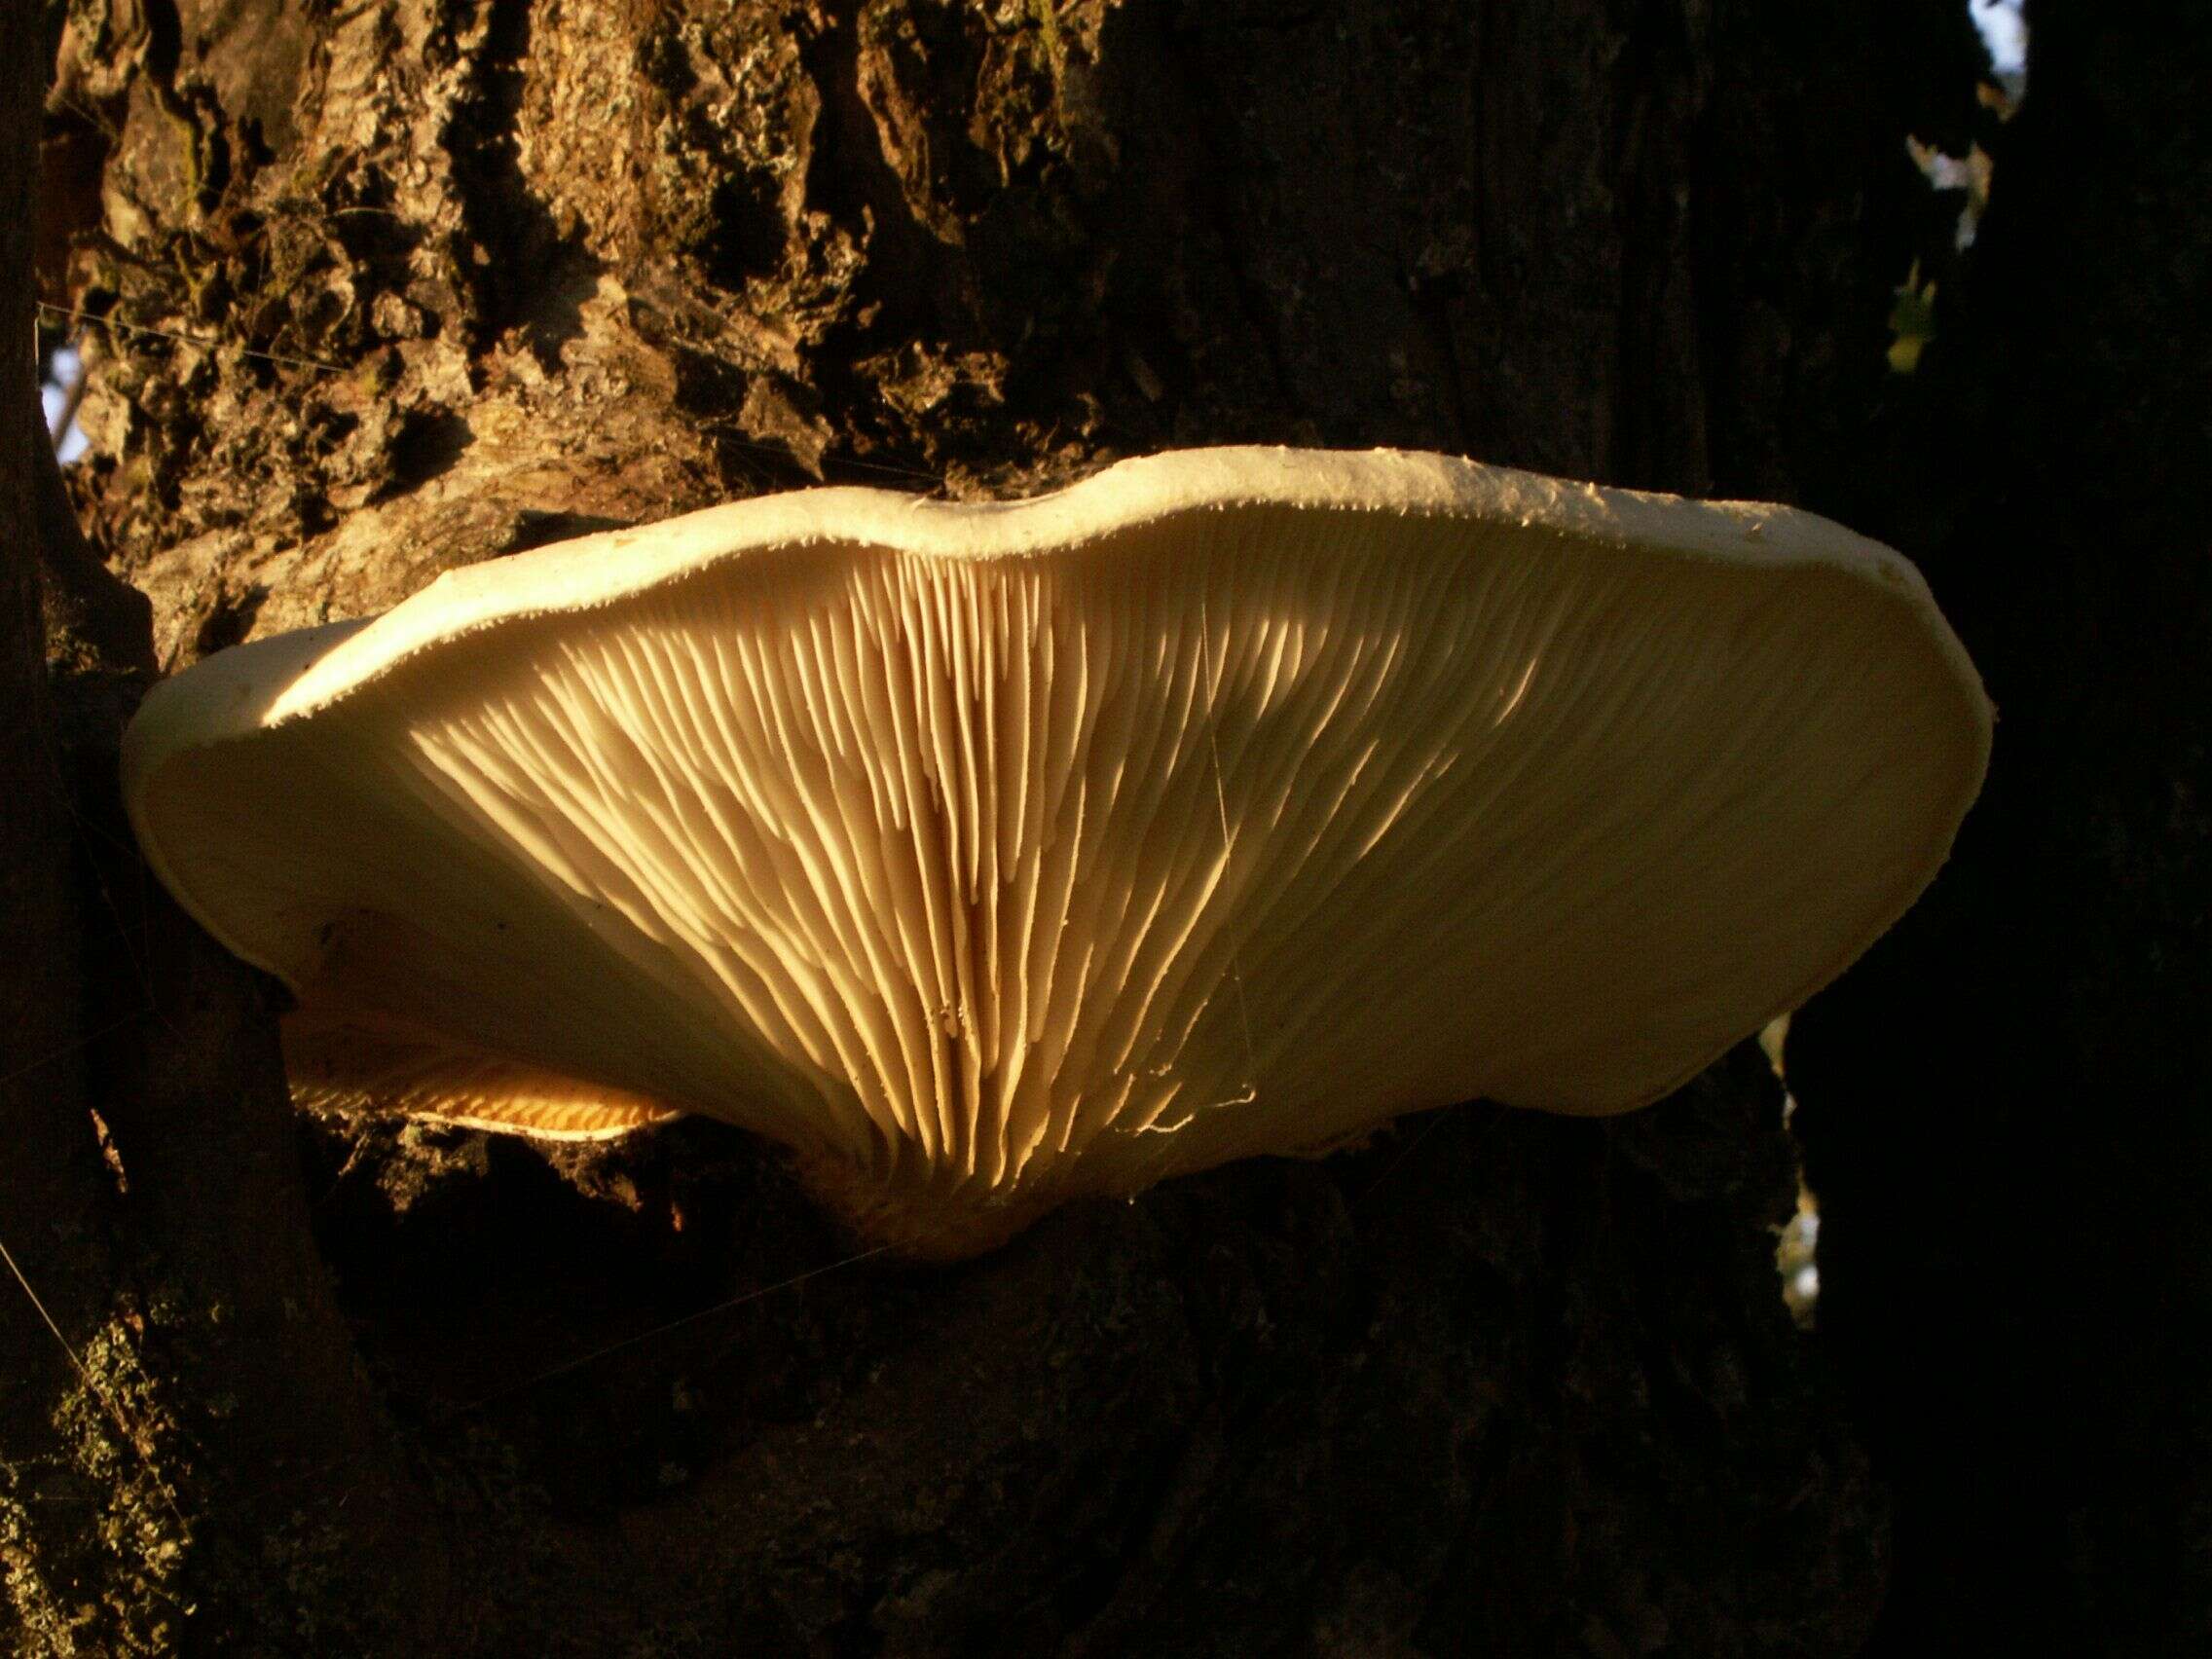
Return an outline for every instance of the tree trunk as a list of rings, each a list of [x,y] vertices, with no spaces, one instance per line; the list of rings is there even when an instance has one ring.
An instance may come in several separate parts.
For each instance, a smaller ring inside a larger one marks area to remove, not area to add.
[[[795,1196],[774,1153],[708,1123],[557,1158],[460,1131],[290,1118],[272,1042],[276,996],[194,932],[130,860],[110,781],[122,708],[145,676],[250,635],[387,607],[445,568],[751,493],[824,480],[985,496],[1061,483],[1117,454],[1233,439],[1429,447],[1620,484],[1828,502],[1850,484],[1886,387],[1884,317],[1921,212],[1901,141],[1920,110],[1971,100],[1972,39],[1953,6],[1802,9],[1672,3],[1205,5],[373,0],[350,8],[122,0],[73,9],[49,107],[49,210],[85,228],[47,297],[92,314],[91,458],[69,481],[93,543],[153,601],[150,632],[54,522],[45,536],[51,696],[31,658],[30,572],[12,563],[0,670],[11,966],[0,1227],[25,1280],[0,1302],[0,1561],[29,1652],[1851,1653],[1884,1594],[1886,1509],[1812,1347],[1783,1310],[1771,1252],[1795,1190],[1778,1086],[1749,1046],[1665,1104],[1610,1124],[1456,1107],[1323,1162],[1257,1162],[1054,1217],[993,1257],[946,1271],[866,1263]],[[0,502],[14,560],[36,497],[10,473]]]
[[[2194,93],[2212,74],[2212,23],[2198,7],[2039,4],[2029,92],[2018,118],[1991,135],[1997,177],[1979,244],[1941,303],[1935,342],[1880,424],[1853,521],[1916,552],[1981,668],[2001,713],[1992,774],[1948,873],[1889,940],[1793,1023],[1788,1060],[1824,1221],[1822,1322],[1898,1504],[1897,1576],[1875,1650],[2178,1654],[2212,1651],[2212,1147],[2205,1111],[2212,1064],[2212,571],[2205,527],[2212,519],[2212,322],[2203,300],[2212,249],[2212,115]]]

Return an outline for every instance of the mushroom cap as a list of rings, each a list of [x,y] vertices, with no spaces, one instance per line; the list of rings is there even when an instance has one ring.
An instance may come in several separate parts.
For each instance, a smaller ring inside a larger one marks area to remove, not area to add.
[[[1616,1113],[1652,1101],[1834,977],[1908,907],[1940,866],[1985,772],[1993,715],[1970,660],[1905,559],[1832,523],[1792,509],[1610,491],[1432,455],[1232,448],[1132,460],[1039,499],[966,505],[841,487],[753,499],[453,571],[387,614],[234,646],[155,688],[124,740],[125,799],[152,868],[209,932],[296,993],[285,1041],[297,1089],[535,1132],[605,1134],[684,1110],[728,1121],[793,1147],[815,1186],[875,1237],[938,1256],[988,1246],[1069,1196],[1122,1193],[1247,1155],[1325,1150],[1407,1111],[1477,1097],[1565,1113]]]

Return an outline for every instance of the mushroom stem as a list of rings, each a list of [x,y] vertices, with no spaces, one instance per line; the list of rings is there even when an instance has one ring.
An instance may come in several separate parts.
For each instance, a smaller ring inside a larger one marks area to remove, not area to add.
[[[1065,1194],[1034,1187],[1010,1195],[988,1195],[890,1183],[838,1156],[793,1152],[789,1160],[797,1179],[814,1201],[860,1241],[924,1263],[950,1263],[985,1254],[1009,1241],[1061,1202]]]

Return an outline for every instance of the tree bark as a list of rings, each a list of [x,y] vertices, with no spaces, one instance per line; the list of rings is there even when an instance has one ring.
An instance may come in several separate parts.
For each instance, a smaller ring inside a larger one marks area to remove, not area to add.
[[[2204,1110],[2212,1063],[2212,563],[2206,553],[2212,449],[2204,413],[2212,336],[2201,294],[2212,248],[2212,116],[2184,91],[2212,74],[2212,25],[2190,7],[2039,4],[2029,93],[2017,119],[1989,133],[1997,178],[1978,245],[1940,304],[1936,339],[1883,421],[1854,521],[1915,550],[1982,670],[2001,713],[1992,775],[1947,875],[1892,937],[1793,1023],[1788,1058],[1823,1218],[1821,1320],[1898,1504],[1897,1579],[1874,1650],[2181,1654],[2212,1648],[2212,1246],[2203,1197],[2212,1168]]]
[[[18,1651],[45,1654],[280,1650],[302,1632],[344,1630],[382,1642],[425,1630],[424,1611],[362,1580],[335,1581],[291,1604],[270,1593],[269,1579],[311,1577],[326,1560],[367,1550],[409,1574],[421,1596],[441,1583],[435,1521],[405,1487],[314,1249],[265,991],[169,904],[137,865],[115,789],[116,740],[152,671],[150,607],[85,547],[38,411],[31,353],[16,351],[0,402],[10,431],[0,488],[7,609],[0,635],[1,901],[11,945],[0,978],[7,1046],[0,1052],[0,1235],[11,1284],[0,1302],[0,1565]],[[9,79],[2,202],[33,201],[39,142],[40,58],[18,7],[0,48]],[[0,243],[0,323],[18,344],[32,337],[31,220],[18,210]],[[331,1512],[302,1502],[302,1482],[341,1496]]]
[[[104,622],[50,629],[47,702],[13,566],[7,833],[33,884],[7,896],[37,954],[23,1051],[64,1056],[11,1097],[0,1228],[73,1347],[128,1354],[129,1382],[76,1375],[22,1298],[6,1298],[5,1562],[29,1651],[409,1651],[1850,1653],[1871,1626],[1886,1579],[1886,1509],[1813,1349],[1782,1309],[1771,1238],[1794,1196],[1779,1088],[1750,1047],[1658,1108],[1609,1124],[1457,1107],[1322,1163],[1255,1163],[1052,1218],[998,1255],[949,1271],[857,1263],[761,1148],[711,1124],[559,1158],[463,1133],[288,1118],[272,1044],[275,998],[189,928],[130,862],[108,782],[125,686],[251,634],[385,608],[444,570],[582,532],[821,479],[984,496],[1062,483],[1117,454],[1232,439],[1426,446],[1622,484],[1815,500],[1846,484],[1885,387],[1883,313],[1916,230],[1902,134],[1933,97],[1968,98],[1972,43],[1953,8],[1794,9],[1677,3],[1207,5],[379,0],[350,8],[149,0],[73,11],[50,105],[50,158],[97,156],[94,226],[50,290],[99,320],[75,499],[100,552],[152,598],[152,624],[129,624],[54,534],[55,586]],[[92,1401],[160,1431],[95,1464],[66,1439]]]

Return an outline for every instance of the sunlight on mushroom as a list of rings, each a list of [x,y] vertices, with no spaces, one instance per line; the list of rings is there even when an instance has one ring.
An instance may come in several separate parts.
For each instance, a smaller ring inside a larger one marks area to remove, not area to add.
[[[1991,713],[1972,669],[1913,569],[1896,553],[1806,513],[1602,490],[1429,455],[1224,449],[1128,461],[1052,497],[969,506],[844,488],[762,498],[457,571],[387,614],[233,647],[155,689],[125,740],[126,797],[151,866],[214,936],[295,992],[284,1040],[300,1097],[568,1136],[622,1132],[679,1111],[720,1118],[792,1148],[811,1188],[871,1239],[934,1257],[986,1249],[1070,1197],[1123,1193],[1245,1156],[1326,1151],[1405,1112],[1479,1096],[1563,1113],[1617,1113],[1656,1099],[1835,977],[1908,906],[1939,867],[1986,767]]]

